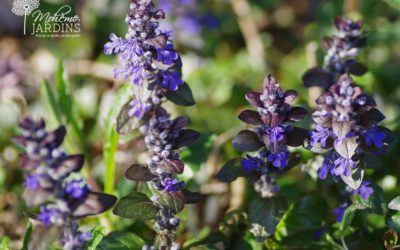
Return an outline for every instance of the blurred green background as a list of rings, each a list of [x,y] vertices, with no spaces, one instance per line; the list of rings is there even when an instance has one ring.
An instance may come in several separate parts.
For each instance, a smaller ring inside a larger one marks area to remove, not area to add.
[[[182,8],[178,1],[170,1],[175,11],[180,8],[178,14],[167,13],[166,24],[172,26],[176,49],[182,54],[184,78],[192,88],[197,104],[188,108],[178,108],[170,104],[166,106],[176,115],[187,115],[191,121],[190,126],[203,133],[201,139],[193,146],[181,153],[187,165],[184,175],[190,189],[199,191],[207,197],[201,204],[188,207],[182,214],[184,222],[178,235],[181,242],[203,231],[217,229],[226,211],[245,206],[254,194],[244,190],[247,184],[240,180],[228,185],[220,183],[213,178],[223,163],[239,154],[231,145],[230,141],[237,132],[246,126],[235,117],[247,104],[243,94],[252,89],[261,89],[263,77],[271,72],[285,89],[296,89],[299,93],[298,103],[312,110],[313,102],[308,90],[302,87],[301,76],[309,68],[322,62],[324,52],[318,44],[321,38],[334,32],[332,22],[334,16],[346,15],[355,19],[364,19],[369,44],[359,58],[369,69],[368,73],[355,79],[369,94],[373,95],[386,118],[383,124],[399,135],[400,89],[400,4],[394,0],[234,0],[194,1],[195,8]],[[23,18],[11,12],[12,0],[1,0],[0,6],[0,235],[10,240],[11,249],[19,248],[28,221],[24,213],[25,205],[21,198],[23,175],[18,163],[18,150],[9,140],[16,131],[16,123],[21,114],[28,112],[47,121],[49,128],[54,128],[58,125],[49,114],[45,95],[46,89],[41,80],[46,79],[53,90],[59,60],[64,64],[65,74],[69,79],[67,92],[73,99],[72,113],[76,124],[72,124],[66,115],[61,121],[68,124],[70,132],[66,149],[69,153],[84,152],[86,156],[85,173],[94,189],[102,190],[114,169],[105,163],[103,151],[107,130],[107,120],[112,101],[122,83],[113,80],[113,69],[117,58],[103,55],[102,49],[112,31],[122,37],[126,30],[124,18],[128,10],[129,1],[113,0],[42,0],[39,8],[43,11],[53,11],[65,4],[72,6],[81,18],[81,32],[79,38],[37,38],[22,34]],[[335,221],[330,211],[341,202],[341,190],[333,183],[316,181],[316,170],[320,159],[305,150],[297,149],[303,153],[302,164],[277,182],[292,205],[306,195],[313,194],[322,217],[294,230],[312,229]],[[399,141],[395,140],[387,155],[371,157],[368,178],[379,184],[387,201],[400,193],[400,179]],[[115,154],[115,181],[106,188],[118,196],[128,193],[133,186],[122,178],[122,173],[131,163],[144,160],[144,144],[138,134],[119,138],[120,143]],[[147,240],[151,240],[151,226],[109,215],[89,219],[84,223],[88,227],[101,223],[108,230],[127,230],[135,232]],[[385,217],[363,214],[365,218],[364,230],[376,229],[369,240],[381,246]],[[177,20],[184,15],[197,16],[198,27],[191,33],[185,29],[185,20]],[[289,237],[280,224],[279,238]],[[310,129],[310,117],[300,125]],[[28,34],[31,20],[28,16]],[[398,231],[400,226],[392,226]]]

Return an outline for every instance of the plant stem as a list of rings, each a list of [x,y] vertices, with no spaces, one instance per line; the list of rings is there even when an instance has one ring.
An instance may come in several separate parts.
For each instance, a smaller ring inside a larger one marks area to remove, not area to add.
[[[344,237],[341,237],[341,241],[343,248],[343,250],[349,250],[344,239]]]
[[[27,12],[25,9],[24,20],[24,35],[26,35],[26,22]]]

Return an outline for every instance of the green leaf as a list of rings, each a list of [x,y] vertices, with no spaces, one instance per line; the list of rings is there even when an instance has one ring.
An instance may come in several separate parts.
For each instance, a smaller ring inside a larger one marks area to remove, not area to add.
[[[151,200],[144,194],[139,192],[131,192],[130,194],[120,199],[117,203],[113,211],[114,214],[125,218],[143,220],[151,220],[155,218],[157,214],[158,210]]]
[[[177,91],[174,91],[168,90],[165,95],[167,99],[177,105],[184,106],[191,106],[195,104],[195,101],[191,90],[187,83],[182,84]]]
[[[261,242],[272,235],[275,232],[277,224],[278,224],[286,210],[287,206],[286,200],[282,197],[275,197],[264,199],[258,197],[251,202],[249,210],[249,216],[251,223],[251,230],[252,234],[256,237],[257,241]]]
[[[29,223],[24,236],[23,241],[23,245],[21,250],[28,250],[28,247],[29,243],[32,233],[33,227],[32,223]]]
[[[335,235],[342,237],[346,236],[346,234],[351,226],[351,224],[353,220],[357,209],[355,205],[353,204],[347,208],[344,214],[342,221],[338,222],[338,229],[335,233]]]
[[[56,98],[49,84],[46,80],[42,80],[41,84],[40,85],[40,93],[41,101],[46,111],[47,115],[48,118],[51,124],[51,125],[58,126],[62,124],[61,112],[58,105]]]
[[[316,195],[310,195],[302,198],[296,203],[291,205],[290,207],[285,213],[282,220],[278,225],[276,235],[278,239],[291,236],[311,229],[317,230],[320,226],[324,217],[326,210],[326,205],[324,200],[320,197]],[[309,211],[313,211],[312,213]]]
[[[142,247],[145,243],[140,237],[132,233],[126,232],[112,232],[112,233],[103,238],[103,239],[97,247],[96,249],[99,250],[135,250],[142,249]]]
[[[1,237],[0,240],[0,250],[10,250],[9,246],[10,240],[9,238],[5,237]]]
[[[391,7],[396,9],[400,11],[400,0],[383,0],[391,6]]]
[[[235,158],[227,162],[220,170],[217,174],[217,178],[222,181],[227,183],[231,182],[235,180],[242,175],[243,169],[241,163],[242,158],[238,157],[239,158]]]
[[[398,233],[400,233],[400,212],[396,211],[389,211],[389,212],[386,217],[386,224],[388,227],[388,228],[392,229]]]
[[[115,156],[118,146],[119,135],[116,131],[115,125],[116,121],[119,111],[127,100],[129,100],[130,96],[129,85],[123,85],[118,91],[113,100],[109,110],[108,110],[105,122],[104,128],[104,132],[103,159],[105,164],[104,185],[104,191],[107,193],[112,193],[114,188],[115,174]]]
[[[400,196],[397,196],[397,197],[393,199],[389,202],[388,207],[390,209],[400,211]]]
[[[104,227],[100,226],[96,226],[91,230],[92,238],[90,241],[85,244],[85,249],[90,250],[96,250],[97,248],[97,247],[102,240],[104,236]]]
[[[353,203],[355,204],[356,208],[361,210],[365,210],[369,213],[373,213],[377,214],[382,215],[385,213],[386,208],[386,204],[384,200],[383,194],[383,190],[379,187],[377,185],[373,185],[374,192],[370,196],[367,200],[361,199],[363,198],[359,195],[352,196]]]
[[[184,192],[180,191],[175,191],[177,192],[164,192],[160,193],[159,199],[158,202],[162,205],[169,208],[175,213],[177,213],[183,210],[185,203],[185,197]]]

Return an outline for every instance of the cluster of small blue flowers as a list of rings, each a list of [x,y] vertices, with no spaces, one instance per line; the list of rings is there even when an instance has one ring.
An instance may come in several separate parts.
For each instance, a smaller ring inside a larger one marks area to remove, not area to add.
[[[323,67],[316,67],[309,70],[303,75],[303,80],[306,87],[317,86],[328,88],[337,81],[340,76],[345,73],[350,73],[356,75],[362,75],[367,71],[366,67],[362,64],[356,61],[356,57],[360,54],[360,49],[366,45],[366,38],[362,30],[363,22],[362,20],[354,21],[346,17],[336,17],[334,20],[334,24],[338,32],[332,37],[325,37],[322,41],[322,46],[327,52],[324,61]]]
[[[15,142],[25,147],[25,154],[21,155],[21,165],[26,173],[24,185],[25,187],[24,197],[28,206],[33,207],[40,206],[40,212],[33,219],[40,221],[46,227],[54,225],[64,229],[60,238],[60,242],[64,249],[83,249],[85,242],[91,239],[91,232],[80,232],[76,219],[78,218],[101,213],[111,207],[116,201],[115,197],[99,193],[91,192],[88,186],[78,173],[84,164],[84,159],[82,155],[68,155],[58,148],[62,143],[66,134],[65,127],[62,126],[52,132],[48,132],[45,128],[45,124],[43,120],[37,122],[28,117],[23,117],[19,124],[23,134],[20,136],[13,137]],[[83,208],[86,202],[91,202],[96,205],[88,211]],[[95,202],[101,199],[104,201]]]
[[[254,126],[254,131],[242,131],[238,136],[236,140],[246,134],[247,139],[243,137],[243,141],[247,141],[250,136],[255,133],[256,141],[253,145],[261,144],[258,149],[262,148],[255,157],[247,154],[247,159],[242,159],[241,163],[245,172],[257,172],[265,175],[271,171],[271,167],[281,170],[289,165],[289,157],[288,146],[301,146],[306,134],[302,129],[294,127],[289,123],[303,119],[307,112],[306,110],[300,107],[292,107],[291,105],[298,95],[295,90],[284,91],[272,76],[268,75],[265,79],[263,92],[250,92],[245,95],[249,103],[257,107],[257,111],[249,110],[245,110],[239,115],[239,119]],[[273,178],[270,176],[262,177],[256,184],[256,189],[260,189],[260,193],[271,194],[275,193],[278,189],[273,183]],[[293,135],[297,131],[296,140]]]
[[[169,35],[160,31],[158,20],[166,18],[163,10],[157,10],[151,0],[132,0],[130,7],[130,12],[126,18],[126,22],[129,28],[128,32],[124,38],[120,38],[113,34],[110,35],[110,41],[103,47],[106,54],[118,54],[121,62],[120,68],[115,69],[115,78],[119,78],[125,80],[129,80],[133,85],[133,91],[135,100],[131,101],[131,110],[129,114],[137,118],[141,119],[145,113],[153,109],[155,105],[159,104],[166,91],[176,91],[184,83],[181,77],[181,71],[182,63],[179,54],[174,49],[173,41],[169,39]],[[143,94],[143,92],[148,92],[148,94]]]
[[[161,194],[167,192],[179,195],[185,186],[185,182],[178,179],[176,174],[181,174],[184,169],[184,163],[179,158],[178,150],[189,145],[198,138],[199,133],[189,129],[183,129],[188,123],[187,117],[179,117],[173,120],[169,119],[169,114],[159,106],[156,110],[149,122],[148,131],[146,132],[145,141],[150,157],[147,164],[149,169],[154,176],[152,180],[154,186]],[[174,211],[159,203],[160,195],[155,195],[151,198],[159,207],[159,213],[155,221],[155,226],[158,231],[168,235],[172,234],[180,222],[179,218],[174,217]]]
[[[315,146],[319,145],[323,148],[331,149],[326,156],[322,166],[318,170],[318,174],[321,179],[325,179],[330,172],[334,178],[342,177],[346,184],[348,179],[356,169],[361,168],[359,163],[362,151],[370,152],[373,150],[383,150],[386,146],[385,140],[387,136],[384,129],[377,124],[385,118],[375,107],[376,105],[372,98],[364,94],[361,88],[355,85],[350,75],[344,74],[336,84],[318,98],[316,102],[318,106],[317,110],[313,114],[313,119],[316,125],[316,129],[311,132],[310,145]],[[359,187],[352,185],[350,187],[354,189]]]

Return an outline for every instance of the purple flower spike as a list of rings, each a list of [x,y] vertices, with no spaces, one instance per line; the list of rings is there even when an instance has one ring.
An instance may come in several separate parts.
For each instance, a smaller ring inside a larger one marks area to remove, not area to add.
[[[40,212],[37,218],[40,221],[45,225],[47,226],[51,226],[53,224],[61,224],[63,219],[61,213],[57,207],[46,205],[48,206],[43,206],[40,208]]]
[[[73,180],[67,183],[64,189],[65,193],[75,199],[82,199],[86,197],[89,191],[89,187],[87,185],[82,179],[79,180]]]
[[[178,90],[179,87],[184,83],[183,80],[182,80],[179,72],[173,72],[167,71],[163,73],[162,78],[163,78],[162,83],[162,87],[174,91]]]
[[[174,50],[173,45],[174,44],[169,44],[164,48],[158,48],[157,51],[157,60],[167,65],[169,65],[173,64],[173,62],[179,58],[179,54]]]
[[[363,181],[359,188],[356,190],[354,190],[353,194],[356,195],[360,194],[362,198],[363,199],[367,201],[371,194],[372,195],[374,191],[372,187],[370,187],[371,183],[370,181]]]
[[[267,128],[266,131],[269,135],[269,140],[273,143],[279,142],[283,140],[284,138],[284,134],[285,130],[282,127],[278,126],[277,127],[271,128]]]
[[[241,164],[243,166],[243,170],[248,173],[252,172],[253,171],[258,171],[259,167],[259,163],[257,159],[256,158],[249,155],[246,155],[247,159],[242,159]]]

